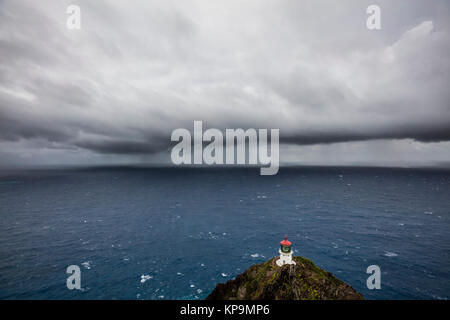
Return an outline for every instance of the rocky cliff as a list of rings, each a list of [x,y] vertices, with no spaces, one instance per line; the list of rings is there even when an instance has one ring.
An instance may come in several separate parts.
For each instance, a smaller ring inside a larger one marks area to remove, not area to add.
[[[243,273],[237,276],[234,280],[230,280],[223,284],[218,284],[212,292],[206,299],[209,300],[281,300],[340,300],[363,299],[362,295],[357,292],[350,286],[341,281],[332,274],[318,267],[312,261],[299,256],[293,257],[297,265],[284,265],[281,267],[277,266],[275,262],[279,257],[273,258],[263,263],[251,266]]]

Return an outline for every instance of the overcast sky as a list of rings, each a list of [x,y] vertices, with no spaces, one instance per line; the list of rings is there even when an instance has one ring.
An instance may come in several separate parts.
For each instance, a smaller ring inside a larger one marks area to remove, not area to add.
[[[371,1],[275,0],[125,1],[0,0],[0,165],[51,165],[135,163],[146,164],[170,162],[170,134],[174,128],[192,129],[194,120],[203,120],[204,126],[215,128],[279,128],[281,141],[280,158],[284,164],[320,164],[439,165],[450,164],[450,1]],[[69,30],[66,26],[68,4],[78,4],[81,9],[81,30]],[[381,30],[368,30],[366,9],[371,3],[381,6]]]

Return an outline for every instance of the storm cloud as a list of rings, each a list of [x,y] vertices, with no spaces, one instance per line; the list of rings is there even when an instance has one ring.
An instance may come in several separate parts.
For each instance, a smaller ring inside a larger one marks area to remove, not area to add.
[[[373,1],[269,1],[88,1],[50,1],[6,0],[0,2],[0,164],[24,161],[29,164],[39,158],[52,163],[114,161],[125,155],[127,161],[148,161],[153,157],[168,161],[172,129],[193,127],[193,120],[202,120],[207,128],[279,128],[281,143],[285,145],[280,156],[292,162],[308,159],[313,163],[329,148],[338,160],[340,151],[357,158],[363,143],[368,154],[371,147],[380,151],[379,141],[383,141],[393,158],[392,145],[419,161],[438,162],[448,159],[450,135],[450,4],[446,1],[376,1],[381,8],[382,30],[366,29],[366,9]],[[70,3],[81,7],[81,30],[68,30],[66,8]],[[423,157],[424,151],[434,153],[435,157]],[[316,156],[304,152],[321,149]]]

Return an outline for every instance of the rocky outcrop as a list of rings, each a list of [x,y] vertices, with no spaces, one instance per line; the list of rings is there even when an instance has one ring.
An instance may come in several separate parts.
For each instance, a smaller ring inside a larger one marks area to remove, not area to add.
[[[323,300],[346,300],[363,299],[362,295],[357,292],[350,286],[340,280],[330,273],[316,266],[312,261],[302,257],[298,256],[293,258],[297,265],[289,265],[277,266],[275,262],[279,257],[273,258],[266,262],[252,266],[234,279],[218,285],[206,299],[209,300]]]

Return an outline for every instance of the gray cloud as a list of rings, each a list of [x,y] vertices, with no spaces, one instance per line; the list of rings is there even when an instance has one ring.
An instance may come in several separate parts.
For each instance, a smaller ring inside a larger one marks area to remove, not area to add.
[[[0,159],[11,159],[22,154],[45,153],[47,148],[73,151],[86,158],[86,150],[103,155],[108,154],[139,156],[164,152],[170,147],[170,132],[178,127],[192,128],[193,120],[203,120],[207,126],[221,128],[280,128],[282,142],[289,145],[322,145],[345,142],[402,139],[424,142],[450,141],[450,92],[447,88],[450,78],[450,27],[449,23],[450,5],[445,0],[426,3],[422,1],[379,1],[382,11],[382,31],[370,31],[365,27],[366,9],[371,1],[342,1],[338,5],[331,1],[233,1],[221,2],[185,1],[171,4],[165,1],[138,1],[127,3],[104,1],[78,1],[82,14],[82,30],[68,30],[65,25],[67,1],[0,1],[0,146],[4,147]]]

